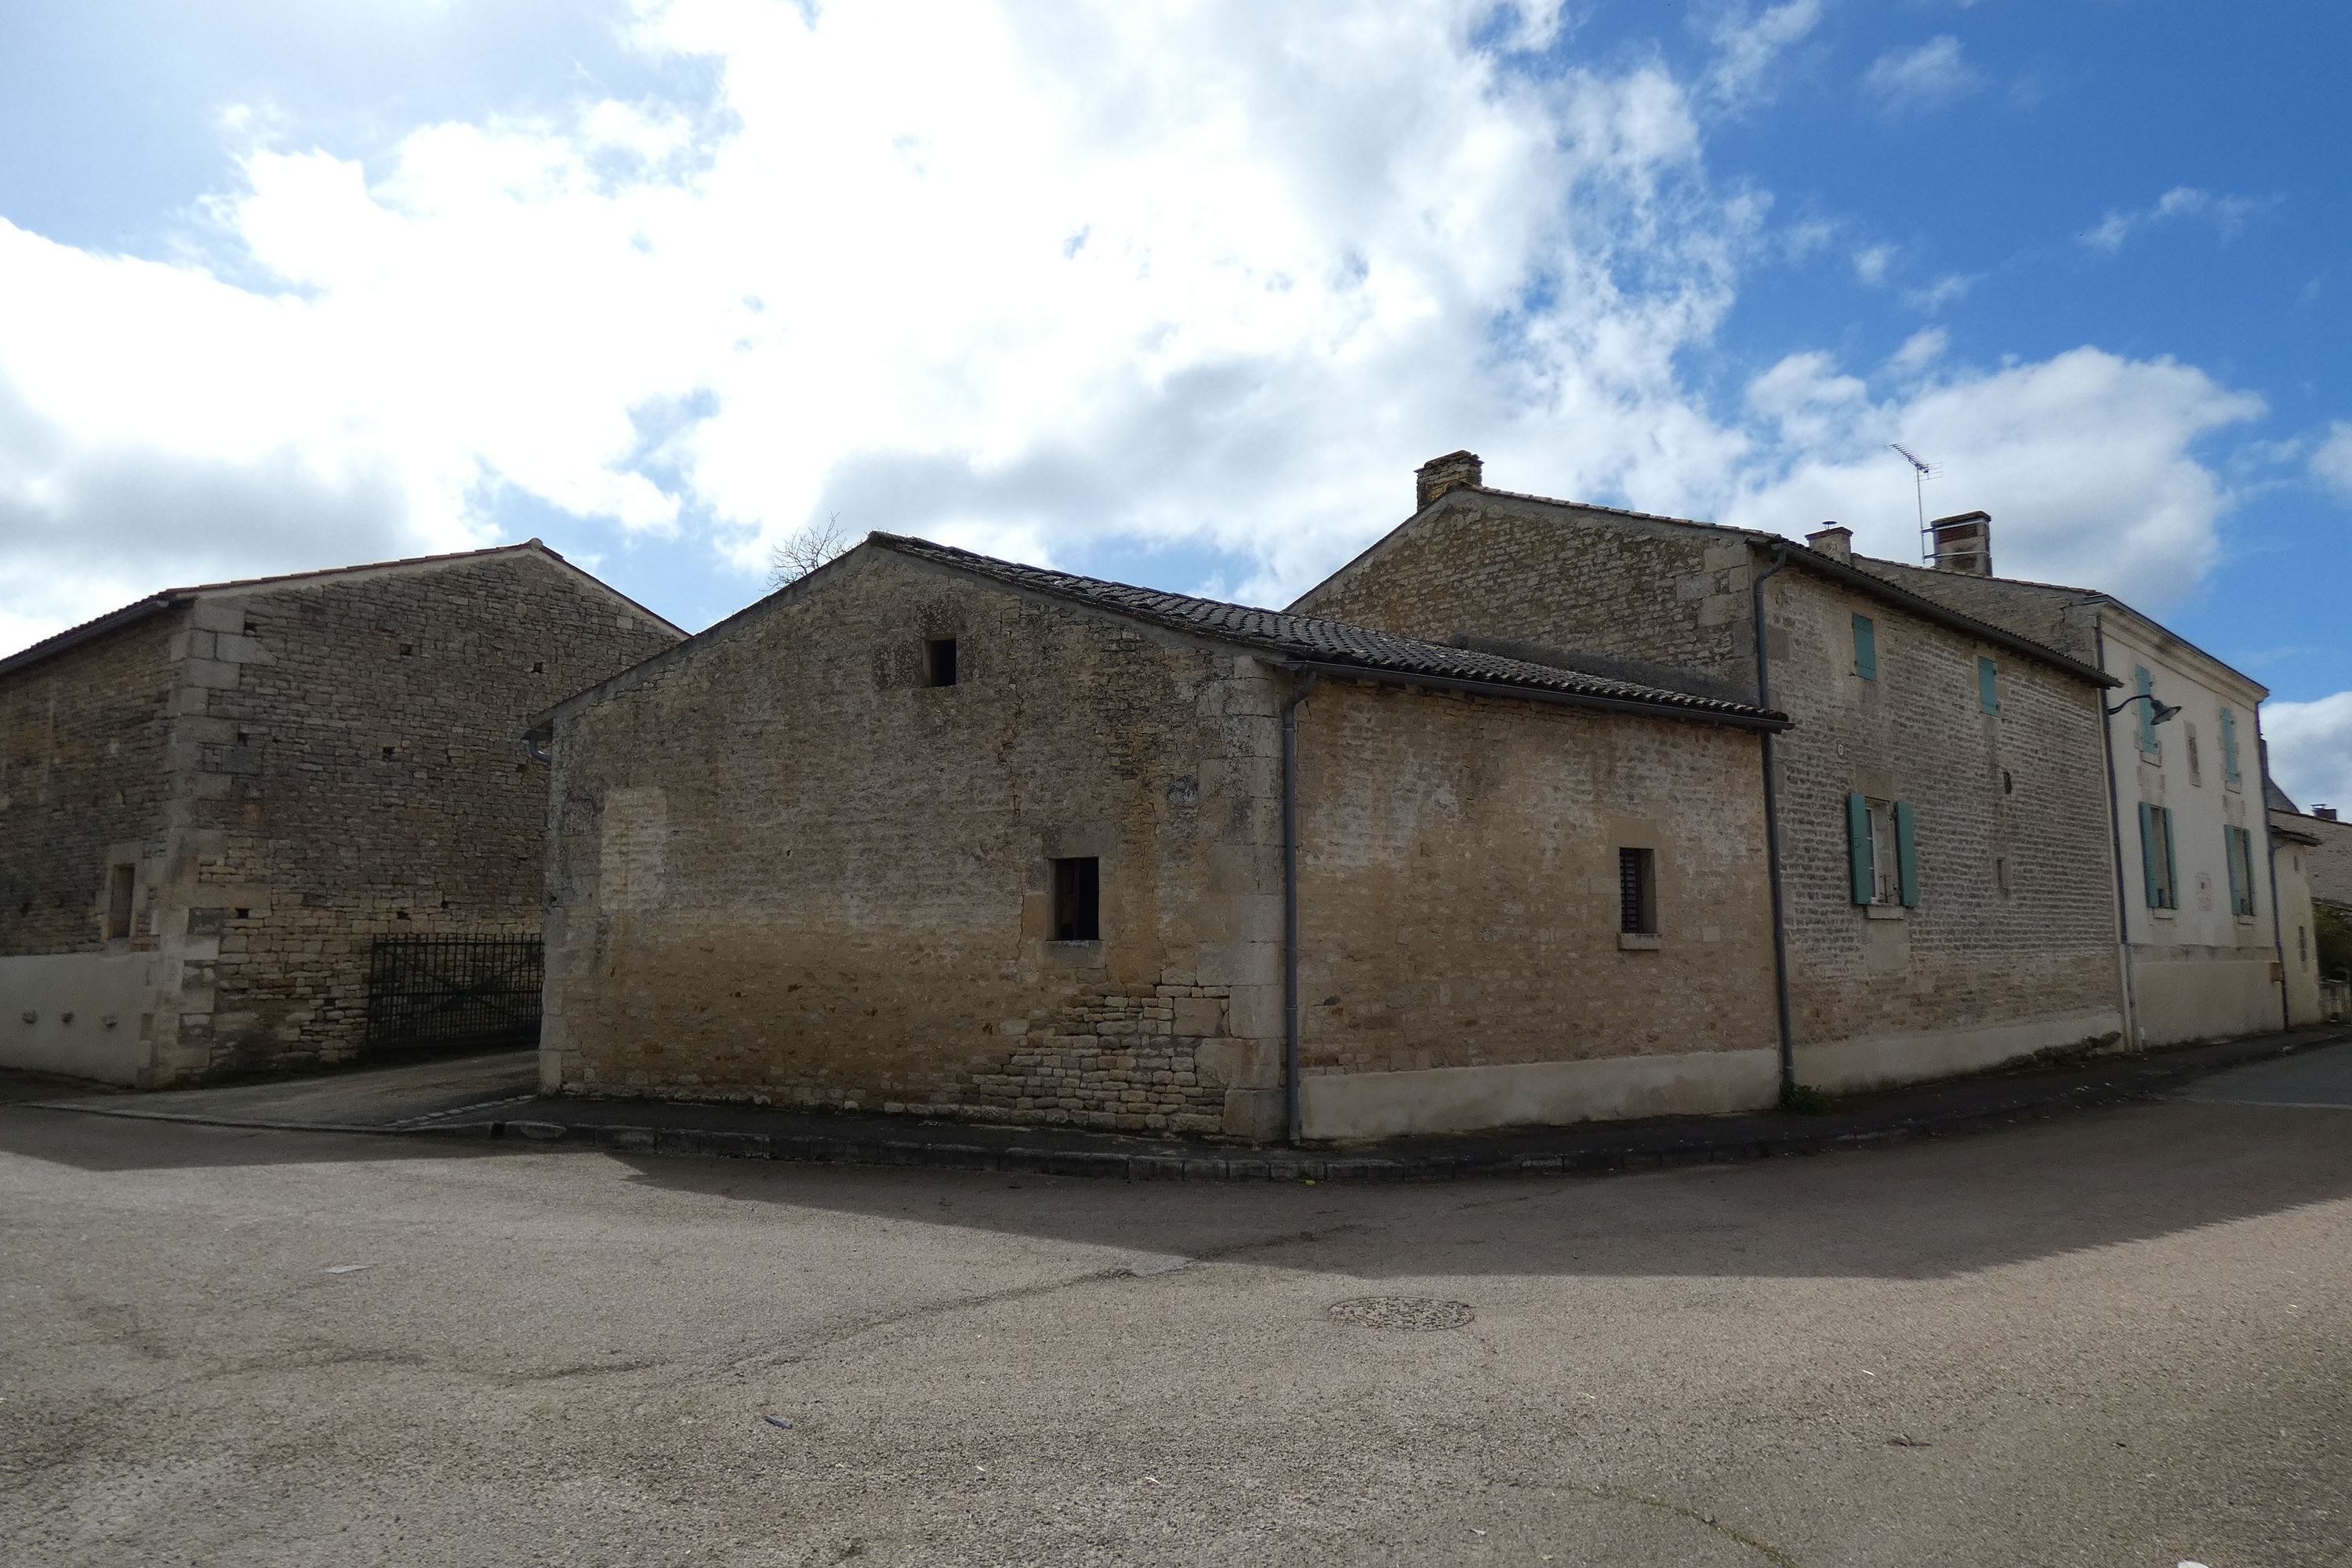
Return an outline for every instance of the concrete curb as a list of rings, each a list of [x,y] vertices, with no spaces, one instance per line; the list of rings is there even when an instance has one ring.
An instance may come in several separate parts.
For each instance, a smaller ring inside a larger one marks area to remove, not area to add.
[[[1178,1182],[1297,1181],[1330,1182],[1427,1181],[1514,1175],[1588,1175],[1819,1153],[1882,1146],[2154,1100],[2185,1083],[2237,1067],[2352,1039],[2339,1036],[2255,1048],[2231,1061],[2119,1058],[2126,1076],[2114,1081],[2052,1085],[2050,1092],[2008,1103],[1949,1112],[1927,1111],[1864,1127],[1811,1125],[1800,1117],[1760,1132],[1750,1127],[1711,1139],[1702,1133],[1667,1136],[1629,1126],[1620,1141],[1563,1152],[1453,1153],[1403,1158],[1307,1150],[1172,1147],[1164,1152],[1060,1149],[1015,1144],[999,1146],[864,1133],[767,1133],[614,1123],[507,1120],[399,1129],[409,1136],[513,1138],[635,1153]]]
[[[1557,1129],[1559,1139],[1583,1146],[1561,1150],[1503,1148],[1403,1155],[1171,1143],[1149,1149],[1112,1150],[962,1142],[949,1136],[898,1136],[870,1124],[856,1131],[766,1132],[517,1118],[430,1121],[421,1125],[327,1122],[142,1110],[131,1095],[115,1103],[18,1101],[22,1109],[250,1130],[367,1134],[381,1137],[526,1141],[630,1153],[1176,1182],[1302,1181],[1325,1182],[1429,1181],[1514,1175],[1594,1175],[1878,1147],[2155,1100],[2189,1082],[2245,1065],[2352,1040],[2352,1034],[2338,1031],[2299,1037],[2268,1037],[2170,1055],[2111,1058],[2094,1068],[2101,1077],[2020,1085],[2016,1095],[1974,1105],[1826,1114],[1822,1117],[1727,1118],[1720,1128],[1685,1121],[1670,1128],[1641,1123]]]

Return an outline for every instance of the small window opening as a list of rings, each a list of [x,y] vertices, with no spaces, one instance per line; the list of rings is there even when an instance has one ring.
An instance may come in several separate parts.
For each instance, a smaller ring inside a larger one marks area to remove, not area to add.
[[[128,863],[110,866],[109,872],[106,935],[109,940],[126,938],[131,935],[133,912],[135,868]]]
[[[247,907],[238,907],[234,910],[235,919],[243,920],[250,919],[250,909]]]
[[[1094,857],[1057,858],[1054,860],[1054,940],[1059,942],[1092,942],[1099,940],[1099,859]]]
[[[257,625],[255,620],[248,616],[243,619],[243,630],[245,634],[249,636],[257,632]]]
[[[1619,854],[1622,933],[1646,935],[1658,934],[1654,849],[1643,847],[1620,847]]]
[[[958,684],[959,672],[958,644],[955,638],[929,639],[926,644],[926,684],[932,687],[947,687]]]
[[[1868,805],[1873,871],[1873,902],[1885,906],[1901,903],[1898,837],[1893,803],[1872,799]]]
[[[388,745],[381,749],[383,758],[389,760],[395,756],[395,748]]]
[[[414,644],[403,643],[400,647],[399,650],[401,657],[412,657],[414,652]]]
[[[531,674],[544,674],[543,661],[534,661],[531,666]]]

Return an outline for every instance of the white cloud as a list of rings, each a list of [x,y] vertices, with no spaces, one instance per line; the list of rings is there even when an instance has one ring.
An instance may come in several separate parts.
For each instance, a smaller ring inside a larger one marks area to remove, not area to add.
[[[2190,368],[2083,352],[1990,374],[1950,363],[1948,339],[1920,333],[1872,378],[1804,353],[1755,379],[1739,408],[1715,411],[1684,368],[1710,353],[1761,226],[1764,198],[1711,188],[1694,92],[1653,62],[1529,79],[1470,45],[1491,14],[1481,0],[1028,9],[889,0],[803,13],[755,0],[644,0],[635,26],[646,49],[714,67],[707,102],[584,102],[567,118],[422,126],[367,165],[290,143],[260,145],[171,263],[86,253],[0,224],[0,289],[47,309],[0,313],[0,647],[180,580],[298,568],[484,541],[504,495],[609,522],[619,537],[723,555],[753,591],[765,542],[824,516],[1046,560],[1103,537],[1225,552],[1242,596],[1281,601],[1404,511],[1413,462],[1474,444],[1499,484],[1801,531],[1826,515],[1900,524],[1910,500],[1884,440],[1925,446],[2000,518],[2002,563],[2112,581],[2100,528],[2162,548],[2177,574],[2208,562],[2226,494],[2189,447],[2255,405]],[[1803,6],[1778,6],[1725,41],[1766,62],[1811,25]],[[1513,36],[1559,45],[1560,9],[1528,4]]]
[[[1854,254],[1852,259],[1853,269],[1858,279],[1865,285],[1875,287],[1883,282],[1895,256],[1895,249],[1892,245],[1877,244],[1867,247]]]
[[[1744,5],[1723,14],[1709,35],[1718,53],[1706,80],[1716,98],[1735,109],[1771,101],[1785,53],[1816,28],[1822,15],[1822,0],[1789,0],[1752,16]]]
[[[1914,333],[1889,360],[1889,369],[1906,374],[1920,372],[1944,356],[1949,346],[1949,334],[1944,328],[1929,327]]]
[[[1943,477],[1928,481],[1928,515],[1983,508],[1993,515],[1996,567],[2002,574],[2102,587],[2155,612],[2177,601],[2218,558],[2215,524],[2231,499],[2190,449],[2199,438],[2263,412],[2259,399],[2223,388],[2200,371],[2168,361],[2137,362],[2083,347],[2042,363],[1988,373],[1957,369],[1897,398],[1870,397],[1820,354],[1786,362],[1754,384],[1769,396],[1762,410],[1780,423],[1788,458],[1779,471],[1759,474],[1729,509],[1732,521],[1791,534],[1832,518],[1855,528],[1857,550],[1886,558],[1916,561],[1918,549],[1912,473],[1886,447],[1898,441],[1944,466]]]
[[[2352,421],[2338,420],[2332,424],[2328,434],[2314,450],[2307,461],[2313,476],[2347,502],[2352,502]]]
[[[2273,701],[2263,708],[2263,728],[2269,746],[2272,772],[2283,789],[2306,810],[2315,803],[2352,809],[2352,691],[2343,691],[2311,701]]]
[[[1906,291],[1903,297],[1905,303],[1930,315],[1963,297],[1975,286],[1978,277],[1948,272],[1927,285]]]
[[[1976,91],[1982,84],[1981,75],[1967,61],[1962,44],[1952,35],[1940,35],[1914,49],[1887,51],[1872,63],[1861,79],[1864,91],[1878,100],[1883,110],[1891,114],[1920,112],[1944,107]]]
[[[2137,234],[2154,225],[2181,220],[2198,220],[2210,225],[2225,241],[2240,233],[2251,216],[2276,204],[2277,199],[2215,194],[2198,187],[2177,186],[2165,193],[2148,208],[2131,211],[2109,210],[2095,226],[2076,237],[2085,247],[2115,255]]]

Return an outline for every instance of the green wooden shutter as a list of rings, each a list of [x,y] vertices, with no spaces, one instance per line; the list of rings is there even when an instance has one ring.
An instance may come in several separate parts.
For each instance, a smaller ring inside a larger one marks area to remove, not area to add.
[[[2239,847],[2240,829],[2231,826],[2224,826],[2225,855],[2228,866],[2232,916],[2245,913],[2244,903],[2245,891]]]
[[[2164,847],[2164,861],[2167,874],[2164,908],[2178,910],[2180,876],[2172,829],[2172,814],[2168,808],[2159,808],[2159,819]]]
[[[1851,866],[1851,890],[1853,901],[1857,904],[1868,904],[1874,901],[1875,883],[1867,797],[1858,793],[1850,793],[1848,798],[1848,821]]]
[[[2233,784],[2241,781],[2234,711],[2224,707],[2220,713],[2225,781]]]
[[[1998,693],[1998,676],[1996,661],[1987,657],[1979,657],[1978,664],[1980,709],[1984,713],[1996,714],[2000,711]]]
[[[2139,749],[2145,753],[2153,754],[2158,751],[2158,741],[2155,731],[2152,676],[2147,667],[2137,667],[2135,672],[2136,694],[2148,700],[2133,703],[2137,718]]]
[[[2149,804],[2143,801],[2138,805],[2138,813],[2145,889],[2147,906],[2152,909],[2161,908],[2155,857],[2156,835],[2154,829],[2153,812]]]
[[[1870,617],[1856,613],[1852,616],[1854,648],[1854,671],[1861,679],[1875,680],[1877,673],[1874,622]]]
[[[1915,812],[1908,802],[1896,802],[1894,807],[1898,861],[1899,893],[1902,904],[1906,907],[1916,907],[1919,901],[1919,880],[1916,843]]]

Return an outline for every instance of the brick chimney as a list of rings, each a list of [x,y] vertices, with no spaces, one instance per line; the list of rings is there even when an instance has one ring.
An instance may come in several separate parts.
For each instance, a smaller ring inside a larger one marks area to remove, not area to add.
[[[1927,525],[1932,543],[1932,565],[1938,570],[1987,577],[1992,576],[1990,514],[1980,510],[1936,520]]]
[[[1817,552],[1842,562],[1851,561],[1852,530],[1834,522],[1827,522],[1820,529],[1807,535],[1806,543]]]
[[[1477,486],[1483,483],[1483,465],[1476,454],[1465,450],[1458,450],[1425,462],[1416,470],[1416,510],[1423,509],[1448,490],[1460,486]]]

